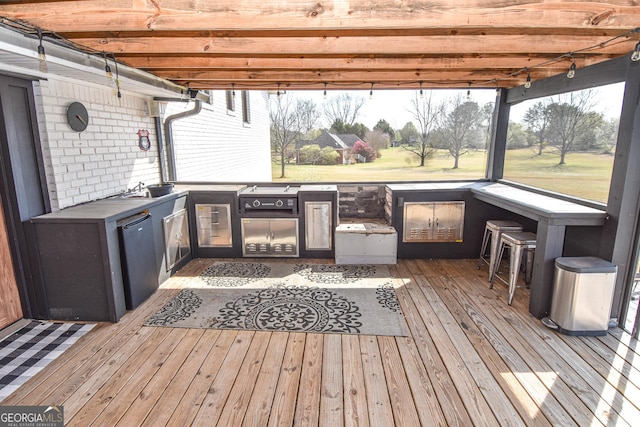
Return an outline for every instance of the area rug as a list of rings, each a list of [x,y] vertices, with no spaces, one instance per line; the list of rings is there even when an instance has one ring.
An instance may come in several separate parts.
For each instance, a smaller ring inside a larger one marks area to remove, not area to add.
[[[20,386],[58,357],[81,337],[93,328],[94,324],[57,323],[33,321],[22,328],[0,341],[0,402],[12,393]]]
[[[383,265],[345,265],[279,262],[215,262],[195,278],[157,313],[147,320],[146,325],[172,327],[311,332],[328,333],[405,336],[409,333],[394,290],[400,281],[390,275],[388,267]]]

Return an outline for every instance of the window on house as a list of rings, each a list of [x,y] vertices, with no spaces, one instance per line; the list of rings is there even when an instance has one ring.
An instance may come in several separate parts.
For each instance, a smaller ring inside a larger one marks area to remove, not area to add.
[[[235,111],[235,96],[233,91],[226,91],[226,102],[227,110],[232,112]]]
[[[241,93],[242,101],[242,110],[243,122],[247,124],[251,123],[250,106],[250,92],[246,91],[242,91]]]
[[[603,203],[607,202],[611,178],[624,90],[624,82],[525,101],[511,107],[504,170],[504,179],[548,190]]]

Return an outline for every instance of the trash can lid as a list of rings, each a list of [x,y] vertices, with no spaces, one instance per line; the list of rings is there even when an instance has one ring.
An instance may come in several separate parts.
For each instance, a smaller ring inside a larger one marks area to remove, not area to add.
[[[555,260],[555,266],[564,270],[579,273],[617,273],[617,266],[603,259],[596,257],[560,257]]]

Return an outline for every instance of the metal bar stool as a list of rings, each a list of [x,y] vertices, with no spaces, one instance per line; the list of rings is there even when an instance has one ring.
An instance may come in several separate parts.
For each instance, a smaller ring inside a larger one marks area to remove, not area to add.
[[[494,273],[493,267],[496,263],[495,261],[499,246],[500,237],[503,232],[510,231],[522,231],[523,227],[521,224],[515,221],[503,220],[488,220],[486,223],[478,264],[478,270],[484,261],[489,267],[489,281]],[[486,259],[486,250],[490,238],[491,242],[489,260]]]
[[[493,275],[490,279],[491,284],[489,288],[492,288],[496,277],[509,286],[508,304],[511,306],[517,284],[520,266],[526,254],[525,273],[525,283],[528,287],[530,283],[533,263],[533,258],[536,246],[536,234],[529,232],[521,232],[502,232],[500,239],[500,245],[493,271]],[[510,248],[509,271],[509,278],[508,282],[501,278],[498,274],[499,265],[506,247]]]

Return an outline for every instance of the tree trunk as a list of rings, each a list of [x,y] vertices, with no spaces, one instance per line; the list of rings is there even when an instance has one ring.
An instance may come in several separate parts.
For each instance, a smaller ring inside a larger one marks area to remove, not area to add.
[[[454,164],[453,169],[458,169],[459,160],[459,156],[457,155],[455,156],[454,157]]]
[[[561,151],[560,158],[559,166],[560,165],[564,165],[565,163],[565,156],[566,152],[565,151]]]
[[[426,155],[425,157],[424,155],[420,157],[420,167],[423,167],[425,164],[425,159]]]
[[[285,178],[285,150],[282,150],[281,155],[281,174],[280,178]]]

